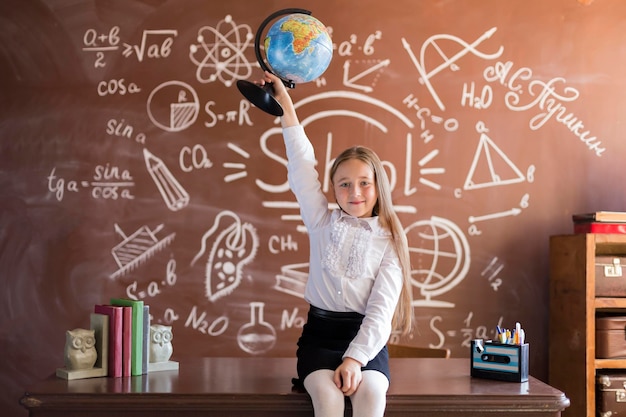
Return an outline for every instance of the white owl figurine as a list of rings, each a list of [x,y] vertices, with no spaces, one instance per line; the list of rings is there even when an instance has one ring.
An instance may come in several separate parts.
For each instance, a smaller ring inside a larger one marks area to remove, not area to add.
[[[156,324],[150,325],[150,343],[149,362],[152,363],[167,362],[170,358],[173,352],[173,347],[171,342],[173,337],[171,326]]]
[[[97,359],[97,352],[95,346],[95,331],[77,328],[77,329],[66,331],[66,340],[64,354],[65,366],[67,370],[75,370],[92,369]]]

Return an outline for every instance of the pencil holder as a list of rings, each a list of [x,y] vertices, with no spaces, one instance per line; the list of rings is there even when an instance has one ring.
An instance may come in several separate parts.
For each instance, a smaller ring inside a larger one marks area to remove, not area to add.
[[[481,378],[512,382],[524,382],[528,380],[529,345],[526,343],[519,345],[498,343],[490,340],[474,339],[471,343],[471,376]]]

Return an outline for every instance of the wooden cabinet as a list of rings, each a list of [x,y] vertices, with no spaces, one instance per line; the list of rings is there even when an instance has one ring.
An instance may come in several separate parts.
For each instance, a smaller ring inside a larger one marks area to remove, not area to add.
[[[563,412],[564,417],[595,417],[595,380],[596,372],[601,369],[626,369],[626,359],[596,359],[595,319],[597,315],[608,313],[622,313],[626,316],[626,297],[596,297],[596,256],[626,256],[626,235],[606,234],[577,234],[550,237],[550,314],[549,337],[549,384],[564,392],[571,401],[571,406]],[[624,290],[626,296],[626,284]]]

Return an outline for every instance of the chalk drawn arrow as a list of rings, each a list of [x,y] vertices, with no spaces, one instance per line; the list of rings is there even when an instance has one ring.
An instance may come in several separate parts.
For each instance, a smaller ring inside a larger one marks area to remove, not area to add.
[[[388,59],[382,61],[371,67],[359,73],[352,77],[349,77],[350,67],[350,60],[346,60],[343,67],[343,82],[345,86],[361,90],[367,92],[372,92],[373,90],[372,86],[367,86],[355,84],[355,82],[374,72],[379,71],[390,64],[390,60]]]
[[[517,208],[512,208],[512,209],[505,211],[490,214],[481,216],[470,216],[467,220],[471,223],[479,222],[480,221],[491,220],[497,218],[505,217],[510,216],[516,216],[521,213],[521,209]]]

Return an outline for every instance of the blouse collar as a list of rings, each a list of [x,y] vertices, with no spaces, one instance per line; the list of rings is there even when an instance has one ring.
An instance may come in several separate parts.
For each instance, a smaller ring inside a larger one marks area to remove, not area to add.
[[[350,215],[341,209],[338,209],[339,213],[338,220],[347,222],[354,225],[358,225],[377,234],[387,234],[388,232],[380,226],[379,216],[375,216],[364,218],[358,218]]]

